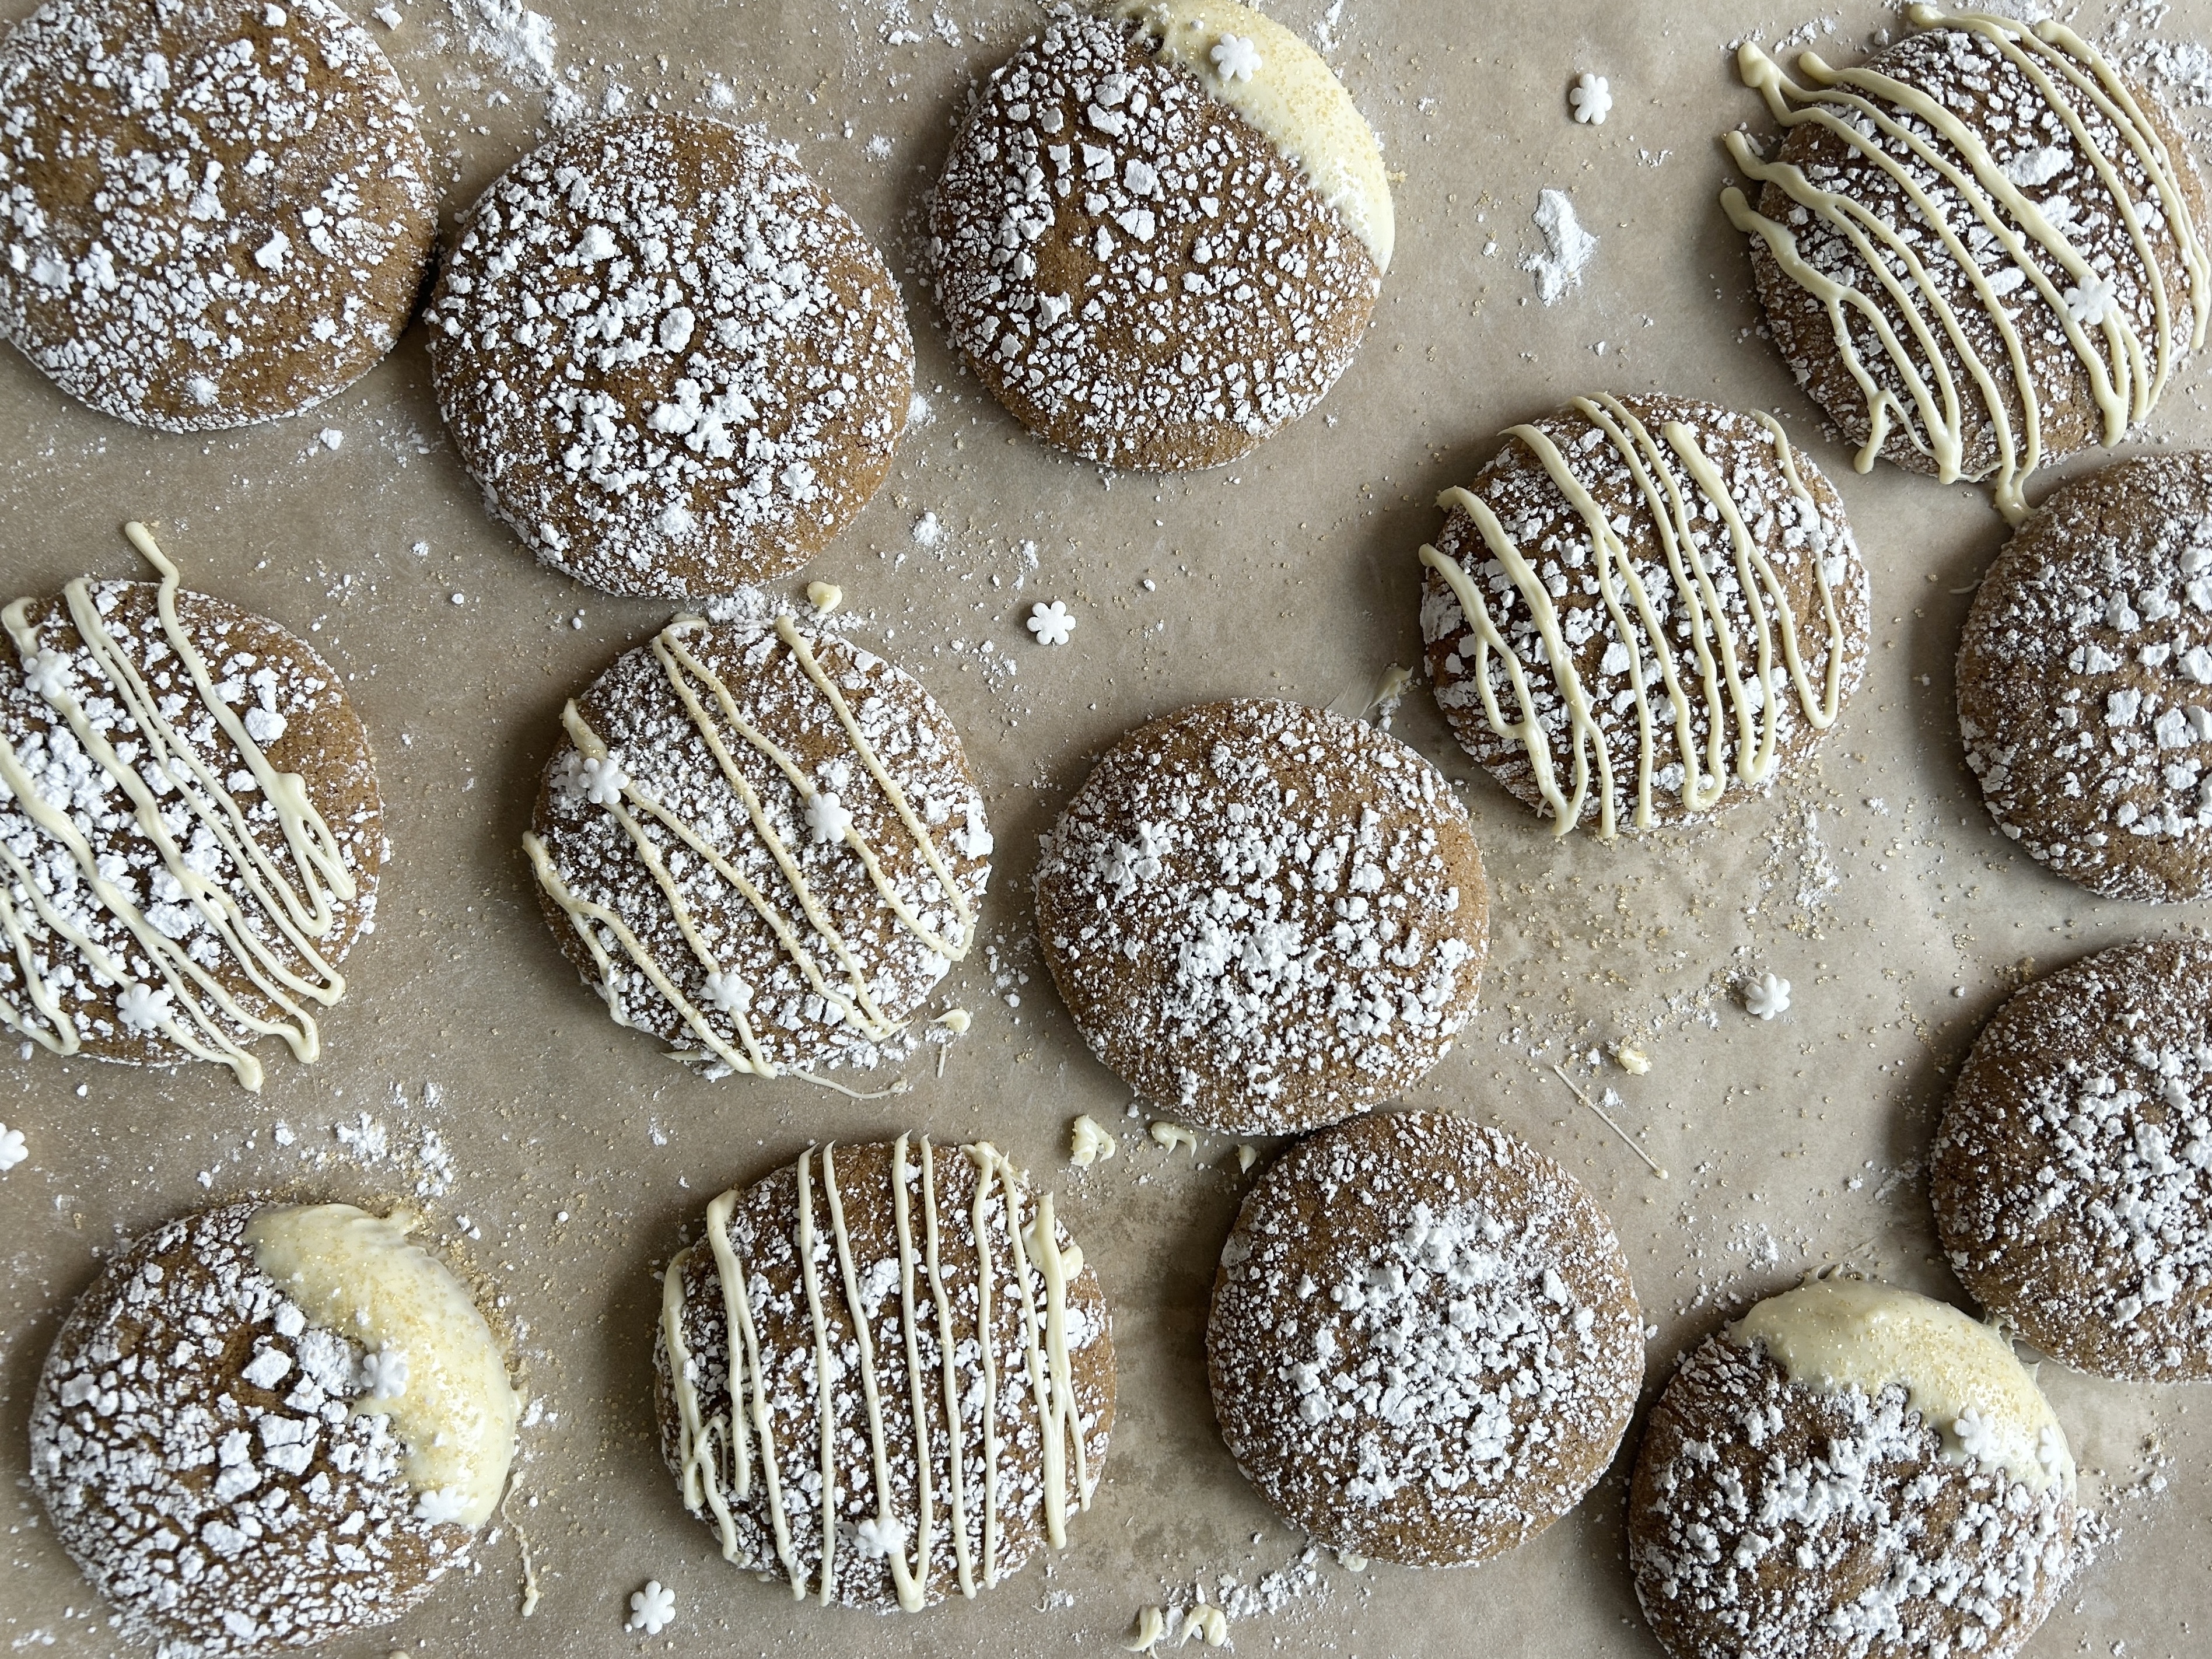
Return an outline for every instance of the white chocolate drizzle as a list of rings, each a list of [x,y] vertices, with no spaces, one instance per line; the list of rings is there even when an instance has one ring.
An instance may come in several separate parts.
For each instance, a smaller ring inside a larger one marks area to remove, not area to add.
[[[2093,321],[2077,316],[2067,292],[2105,279],[2056,215],[2033,202],[1994,158],[1983,136],[1923,90],[1867,68],[1835,70],[1809,52],[1798,58],[1799,84],[1752,43],[1739,47],[1739,71],[1785,128],[1817,123],[1890,178],[1917,211],[1910,224],[1895,226],[1847,196],[1822,189],[1794,164],[1764,161],[1742,132],[1724,135],[1732,156],[1749,179],[1774,185],[1851,246],[1881,295],[1837,281],[1806,259],[1792,229],[1754,210],[1740,188],[1724,190],[1722,203],[1738,230],[1761,239],[1785,275],[1825,306],[1841,361],[1866,398],[1869,432],[1856,462],[1865,471],[1898,428],[1948,483],[1963,476],[1971,398],[1995,429],[1995,501],[2011,523],[2027,516],[2022,483],[2043,461],[2044,437],[2034,374],[2020,325],[1993,279],[1906,166],[1906,156],[1944,179],[2060,327],[2085,373],[2110,446],[2151,410],[2185,349],[2203,347],[2212,313],[2212,272],[2173,157],[2127,83],[2094,46],[2055,20],[2028,26],[1993,15],[1944,16],[1923,4],[1908,14],[1916,28],[1966,31],[1985,38],[2035,90],[2103,187],[2136,258],[2154,315],[2151,338],[2142,337],[2128,305],[2107,302]],[[2188,280],[2185,307],[2171,294],[2153,245],[2160,229],[2120,177],[2119,158],[2095,143],[2083,110],[2094,109],[2146,177]],[[2004,349],[2005,362],[1992,365],[1972,348],[1961,317],[1922,254],[1927,236],[1955,264]],[[1907,396],[1881,382],[1852,338],[1852,315],[1873,335]],[[1884,106],[1908,111],[1965,160],[1964,167]],[[2015,431],[1998,382],[2008,375],[2018,394],[2023,429]],[[1905,319],[1909,343],[1891,325],[1882,298]],[[1972,384],[1961,386],[1944,354],[1948,346]]]
[[[30,1008],[0,994],[0,1023],[59,1054],[77,1053],[82,1042],[50,977],[52,953],[39,949],[16,903],[27,902],[46,930],[76,950],[101,985],[147,989],[145,1025],[194,1056],[228,1064],[246,1089],[258,1091],[264,1067],[232,1032],[282,1036],[301,1061],[317,1059],[320,1037],[308,1004],[328,1008],[343,994],[344,979],[316,947],[336,929],[336,902],[357,897],[356,878],[298,774],[277,771],[222,695],[176,609],[180,574],[143,525],[132,521],[124,532],[160,576],[155,607],[160,626],[203,708],[234,747],[240,765],[276,814],[293,870],[289,875],[261,845],[223,774],[203,761],[162,708],[173,701],[181,714],[186,700],[157,694],[106,624],[88,576],[70,581],[62,594],[68,617],[143,750],[136,763],[125,763],[65,676],[41,675],[31,683],[83,751],[133,805],[133,823],[159,853],[164,869],[240,970],[282,1016],[258,1016],[184,946],[158,928],[127,891],[102,870],[99,854],[68,812],[44,799],[10,744],[0,737],[0,783],[27,818],[68,852],[87,888],[143,953],[155,981],[148,986],[131,963],[104,947],[43,896],[40,879],[18,853],[0,843],[0,934],[21,967]],[[39,653],[39,633],[24,598],[0,611],[0,620],[27,666]],[[232,880],[216,881],[189,863],[184,844],[204,829],[225,854]],[[174,829],[161,808],[170,799],[184,807],[185,829]]]
[[[1845,637],[1821,545],[1808,546],[1821,597],[1827,659],[1820,686],[1812,684],[1787,589],[1746,526],[1736,501],[1690,427],[1666,421],[1657,436],[1618,398],[1577,398],[1571,406],[1605,437],[1631,475],[1656,533],[1696,665],[1695,703],[1658,615],[1615,525],[1549,435],[1532,424],[1511,428],[1589,530],[1599,592],[1616,640],[1626,647],[1638,746],[1632,825],[1649,827],[1661,744],[1656,714],[1668,715],[1682,773],[1681,801],[1693,813],[1712,809],[1727,788],[1729,772],[1748,787],[1765,785],[1776,768],[1781,698],[1771,694],[1778,652],[1808,725],[1820,731],[1832,724],[1841,700]],[[1559,837],[1577,826],[1594,781],[1597,786],[1600,838],[1619,834],[1610,738],[1586,690],[1547,585],[1488,504],[1469,489],[1446,489],[1438,504],[1465,513],[1528,606],[1567,717],[1572,778],[1563,788],[1522,663],[1494,622],[1480,589],[1461,562],[1426,544],[1419,555],[1456,596],[1475,642],[1471,674],[1492,732],[1522,745]],[[1754,665],[1748,670],[1715,586],[1713,568],[1695,550],[1696,526],[1717,516],[1732,546],[1734,574],[1748,613]],[[1808,527],[1820,519],[1779,423],[1759,413],[1784,478]],[[1500,657],[1518,715],[1508,720],[1491,680],[1490,655]],[[1655,661],[1666,705],[1657,710],[1646,672]],[[1703,709],[1707,738],[1700,754],[1692,720]],[[1690,486],[1705,497],[1705,509],[1692,501]]]
[[[686,645],[686,637],[709,626],[703,618],[685,615],[656,635],[650,647],[708,753],[780,872],[800,916],[797,925],[695,826],[639,788],[619,766],[617,798],[605,805],[659,886],[677,929],[707,978],[726,971],[642,823],[650,817],[711,869],[759,917],[812,991],[848,1024],[872,1042],[888,1041],[901,1027],[879,1007],[863,965],[838,931],[763,800],[736,761],[732,738],[769,762],[789,782],[803,805],[814,802],[820,791],[796,758],[745,717],[727,684]],[[866,773],[878,786],[951,909],[955,924],[948,935],[930,927],[896,890],[876,847],[846,814],[838,840],[860,860],[874,889],[902,927],[929,951],[950,962],[963,960],[975,937],[974,909],[921,819],[867,738],[844,695],[821,666],[807,637],[787,614],[775,619],[775,632],[831,709]],[[599,930],[604,929],[715,1059],[734,1072],[769,1078],[787,1074],[765,1052],[744,1006],[724,1010],[738,1037],[734,1047],[614,909],[576,893],[559,872],[544,841],[533,830],[523,841],[539,884],[570,920],[597,967],[600,992],[617,1024],[630,1024]],[[580,756],[605,763],[611,751],[571,700],[563,709],[563,726]],[[819,960],[803,936],[810,933],[825,943],[830,962]]]
[[[838,1418],[840,1390],[824,1382],[839,1372],[828,1296],[842,1293],[856,1348],[878,1526],[897,1542],[886,1556],[900,1607],[915,1611],[927,1604],[938,1522],[930,1400],[935,1389],[945,1427],[944,1489],[958,1589],[967,1598],[1000,1580],[1002,1439],[998,1423],[1001,1382],[993,1330],[993,1291],[1003,1280],[993,1253],[989,1218],[994,1182],[1002,1199],[1009,1281],[1019,1294],[1020,1367],[1039,1425],[1046,1540],[1063,1548],[1071,1475],[1077,1507],[1088,1509],[1093,1492],[1067,1339],[1067,1289],[1084,1267],[1079,1247],[1058,1245],[1051,1195],[1034,1200],[1030,1227],[1021,1225],[1021,1178],[989,1143],[964,1147],[978,1177],[968,1222],[976,1255],[975,1335],[983,1467],[980,1563],[969,1537],[962,1386],[955,1358],[962,1344],[941,1254],[943,1232],[932,1142],[921,1138],[918,1170],[922,1237],[917,1249],[910,1197],[909,1137],[901,1134],[890,1148],[902,1337],[915,1466],[914,1526],[895,1514],[894,1477],[876,1347],[830,1146],[818,1149],[820,1180],[837,1277],[826,1289],[816,1266],[814,1148],[797,1160],[794,1241],[810,1330],[821,1502],[819,1565],[803,1561],[789,1526],[750,1282],[728,1225],[742,1193],[726,1191],[708,1206],[705,1231],[721,1289],[726,1335],[728,1412],[703,1415],[693,1358],[684,1336],[684,1283],[695,1245],[676,1254],[664,1272],[660,1334],[678,1410],[679,1475],[686,1508],[714,1517],[726,1559],[740,1559],[740,1540],[730,1503],[751,1498],[756,1442],[777,1557],[797,1598],[832,1601],[836,1573],[838,1448],[854,1437]],[[919,1334],[932,1313],[939,1374],[926,1375]],[[917,1297],[917,1268],[927,1297]]]

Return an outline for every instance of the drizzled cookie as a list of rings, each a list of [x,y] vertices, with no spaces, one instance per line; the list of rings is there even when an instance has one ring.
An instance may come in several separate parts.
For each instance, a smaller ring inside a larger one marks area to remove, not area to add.
[[[338,964],[372,925],[377,881],[386,853],[380,797],[366,733],[337,675],[307,645],[276,624],[180,586],[178,573],[141,526],[125,530],[161,575],[158,584],[74,580],[58,599],[19,599],[0,612],[18,668],[0,677],[0,1025],[55,1053],[162,1066],[198,1058],[228,1065],[246,1087],[258,1090],[264,1071],[255,1042],[279,1036],[303,1061],[319,1054],[319,1018],[346,988]]]
[[[563,713],[565,740],[549,763],[526,848],[560,945],[619,1024],[649,1032],[712,1071],[769,1077],[873,1060],[902,1048],[904,1023],[974,939],[994,842],[957,732],[921,686],[884,659],[784,617],[770,623],[714,623],[685,617],[617,662]]]
[[[1817,747],[1863,674],[1869,617],[1867,574],[1835,489],[1772,419],[1671,397],[1580,398],[1558,414],[1515,428],[1470,488],[1444,491],[1445,524],[1434,545],[1423,548],[1422,628],[1438,701],[1465,750],[1562,836],[1586,822],[1601,836],[1705,820],[1735,800],[1767,789]]]
[[[1794,81],[1753,44],[1740,48],[1739,67],[1787,135],[1771,160],[1741,131],[1724,136],[1740,167],[1760,188],[1756,206],[1734,186],[1722,198],[1734,224],[1751,238],[1754,280],[1776,342],[1801,381],[1855,444],[1863,471],[1878,455],[1942,479],[1990,480],[1999,507],[2014,523],[2026,517],[2025,480],[2038,468],[2092,444],[2115,444],[2149,414],[2184,357],[2203,344],[2212,301],[2203,183],[2182,140],[2161,106],[2087,40],[2055,20],[2030,25],[1986,14],[1951,18],[1916,5],[1913,33],[1857,69],[1835,69],[1803,52]]]
[[[1051,1194],[1032,1196],[1006,1160],[988,1144],[951,1147],[903,1135],[887,1144],[815,1148],[747,1188],[726,1192],[708,1206],[704,1237],[668,1263],[655,1360],[661,1445],[689,1510],[715,1530],[725,1559],[787,1582],[795,1597],[856,1607],[921,1608],[957,1593],[970,1598],[1019,1571],[1042,1545],[1058,1550],[1100,1480],[1114,1412],[1114,1357],[1106,1305],[1096,1275],[1055,1216]]]

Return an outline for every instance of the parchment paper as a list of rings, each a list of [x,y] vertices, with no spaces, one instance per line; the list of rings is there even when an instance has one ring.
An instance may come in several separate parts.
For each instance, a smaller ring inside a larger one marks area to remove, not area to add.
[[[802,1084],[701,1080],[607,1019],[539,920],[518,842],[563,699],[667,619],[668,606],[607,599],[539,568],[484,512],[441,435],[418,333],[349,393],[299,421],[206,440],[145,434],[80,409],[0,350],[0,563],[8,594],[52,592],[75,573],[136,574],[118,523],[153,520],[188,580],[302,630],[346,675],[377,745],[393,845],[378,918],[312,1068],[276,1051],[259,1099],[206,1065],[173,1073],[0,1057],[0,1119],[27,1133],[30,1159],[0,1178],[0,1644],[80,1656],[115,1650],[101,1607],[52,1540],[23,1473],[33,1382],[60,1316],[116,1243],[177,1212],[263,1191],[418,1204],[435,1243],[498,1286],[533,1407],[500,1528],[418,1613],[335,1655],[994,1654],[1114,1651],[1138,1607],[1254,1585],[1305,1549],[1251,1494],[1217,1443],[1205,1386],[1201,1321],[1215,1258],[1245,1182],[1226,1140],[1164,1157],[1073,1034],[1036,959],[1026,890],[1036,840],[1101,747],[1133,724],[1197,699],[1265,692],[1358,710],[1387,666],[1418,661],[1416,549],[1503,428],[1587,391],[1661,389],[1778,410],[1843,489],[1875,574],[1871,672],[1819,765],[1705,832],[1609,846],[1552,835],[1462,759],[1418,683],[1394,726],[1464,786],[1494,885],[1495,937],[1481,1014],[1408,1102],[1498,1121],[1566,1162],[1616,1219],[1651,1325],[1647,1404],[1681,1352],[1751,1300],[1834,1262],[1957,1297],[1933,1243],[1920,1162],[1950,1073],[1979,1024],[2021,975],[2139,933],[2203,929],[2205,911],[2098,902],[2043,873],[1990,830],[1959,755],[1950,668],[1969,590],[2005,534],[1983,494],[1883,470],[1859,477],[1755,328],[1745,251],[1715,204],[1730,171],[1714,135],[1764,113],[1733,76],[1730,44],[1814,26],[1824,54],[1851,62],[1895,16],[1865,3],[1814,15],[1794,3],[1274,0],[1279,19],[1322,39],[1397,169],[1398,254],[1364,352],[1322,410],[1234,469],[1189,478],[1107,476],[1033,442],[957,368],[915,271],[923,204],[968,82],[1007,56],[1042,14],[1014,0],[844,0],[818,4],[539,1],[557,27],[556,104],[599,110],[611,96],[766,122],[884,246],[906,289],[930,411],[861,521],[806,573],[844,586],[848,631],[915,672],[957,720],[986,787],[1000,854],[980,950],[942,988],[975,1024],[904,1099],[857,1105]],[[658,1270],[714,1194],[826,1138],[876,1138],[905,1127],[995,1142],[1049,1184],[1114,1299],[1121,1405],[1103,1485],[1066,1554],[972,1603],[885,1620],[807,1606],[722,1564],[654,1449],[648,1386]],[[1635,1430],[1610,1476],[1576,1515],[1509,1559],[1451,1573],[1310,1564],[1231,1624],[1243,1652],[1653,1656],[1629,1583],[1620,1517]],[[2191,1655],[2212,1626],[2212,1395],[2106,1383],[2043,1370],[2114,1538],[2071,1589],[2031,1652]],[[547,128],[546,77],[470,43],[502,1],[393,0],[398,27],[368,21],[422,103],[453,213]],[[1580,288],[1547,308],[1517,261],[1540,246],[1529,216],[1542,187],[1565,189],[1599,245]],[[2148,441],[2212,441],[2205,359],[2169,392]],[[1567,1091],[1553,1065],[1600,1091],[1672,1178],[1658,1181]],[[1121,1156],[1085,1174],[1065,1166],[1068,1121],[1082,1111],[1122,1133]],[[675,1590],[676,1624],[652,1641],[623,1632],[628,1595],[652,1577]],[[1751,1020],[1728,988],[1768,968],[1796,987],[1782,1020]],[[1581,70],[1608,76],[1616,103],[1602,128],[1575,125],[1565,94]],[[1020,625],[1032,601],[1055,598],[1079,619],[1070,646],[1038,649]],[[2212,0],[2185,0],[2130,37],[2212,38]],[[1654,1065],[1638,1078],[1589,1057],[1618,1037],[1640,1038]],[[544,1599],[523,1620],[526,1547]]]

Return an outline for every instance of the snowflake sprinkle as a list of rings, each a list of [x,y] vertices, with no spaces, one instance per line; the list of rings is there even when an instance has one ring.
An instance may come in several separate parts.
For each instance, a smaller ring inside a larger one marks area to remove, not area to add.
[[[1040,602],[1034,605],[1025,625],[1042,646],[1057,646],[1067,644],[1075,624],[1074,619],[1062,602],[1055,600],[1048,604]]]
[[[25,662],[27,684],[32,692],[41,698],[51,701],[68,695],[71,690],[73,675],[69,658],[61,653],[48,649],[38,653]]]
[[[424,1492],[420,1494],[414,1512],[416,1517],[433,1524],[459,1523],[468,1507],[468,1500],[459,1487],[447,1486]]]
[[[1763,1021],[1771,1020],[1790,1008],[1790,982],[1770,971],[1746,982],[1742,990],[1744,1006],[1747,1012]]]
[[[1978,1462],[1990,1461],[1996,1449],[1995,1429],[1976,1407],[1970,1405],[1963,1408],[1953,1425],[1953,1431],[1964,1455],[1969,1459]]]
[[[806,821],[813,841],[817,844],[842,843],[852,824],[852,815],[842,804],[837,794],[830,791],[821,791],[810,799],[805,808]]]
[[[583,763],[580,782],[586,796],[593,805],[610,806],[618,803],[629,780],[622,764],[611,756],[602,758],[586,758]]]
[[[872,1559],[880,1559],[901,1552],[908,1540],[908,1532],[905,1525],[895,1517],[879,1516],[863,1521],[856,1529],[856,1540],[861,1551]]]
[[[1575,119],[1580,123],[1601,125],[1606,119],[1613,103],[1607,78],[1586,71],[1580,75],[1568,95]]]
[[[642,1589],[633,1593],[629,1598],[630,1614],[625,1628],[649,1635],[658,1635],[673,1620],[675,1600],[672,1591],[654,1580],[649,1580]]]
[[[1209,55],[1222,81],[1249,82],[1262,66],[1262,59],[1252,39],[1225,33],[1212,48]]]
[[[359,1367],[360,1384],[368,1397],[389,1400],[404,1394],[409,1375],[408,1363],[403,1351],[387,1345],[364,1355]]]
[[[708,974],[704,987],[704,994],[709,1006],[720,1012],[732,1015],[741,1014],[749,1010],[753,1000],[751,989],[744,981],[735,974],[722,972]]]
[[[20,1129],[10,1129],[3,1123],[0,1123],[0,1172],[7,1171],[26,1160],[28,1156],[25,1136]]]
[[[118,1000],[118,1012],[125,1028],[133,1031],[152,1031],[161,1028],[174,997],[171,987],[155,988],[134,981],[125,986]]]
[[[2101,325],[2115,308],[2117,295],[2113,286],[2104,278],[2092,275],[2077,286],[2069,287],[2064,292],[2063,300],[2069,316],[2075,324],[2087,327]]]

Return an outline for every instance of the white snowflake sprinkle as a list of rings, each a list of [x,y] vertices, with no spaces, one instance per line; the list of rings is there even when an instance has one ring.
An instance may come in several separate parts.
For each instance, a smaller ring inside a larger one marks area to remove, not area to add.
[[[750,1008],[753,999],[751,988],[741,977],[732,973],[715,972],[707,977],[704,986],[704,994],[710,1007],[726,1015],[742,1014]]]
[[[1262,67],[1262,58],[1253,39],[1224,33],[1211,49],[1209,56],[1220,78],[1224,81],[1249,82]]]
[[[580,781],[585,797],[594,805],[612,806],[621,799],[623,790],[629,781],[621,763],[611,756],[587,758],[583,763]]]
[[[633,1593],[629,1598],[630,1614],[625,1627],[650,1636],[658,1634],[672,1621],[675,1606],[673,1592],[655,1580],[649,1580],[642,1589]]]
[[[842,843],[852,824],[852,815],[842,805],[836,792],[823,791],[816,793],[807,803],[805,811],[807,823],[813,842],[817,844]]]
[[[1763,1021],[1771,1020],[1790,1008],[1790,982],[1770,971],[1746,982],[1742,989],[1744,1006],[1748,1013]]]
[[[0,1122],[0,1172],[4,1172],[24,1162],[28,1155],[25,1135],[20,1129],[12,1129]]]
[[[1953,1431],[1963,1453],[1970,1459],[1978,1462],[1990,1461],[1997,1449],[1995,1429],[1975,1407],[1970,1405],[1963,1408],[1953,1425]]]
[[[458,1522],[468,1509],[468,1501],[465,1494],[457,1487],[447,1486],[420,1493],[414,1512],[416,1517],[434,1525]]]
[[[1035,604],[1025,625],[1042,646],[1060,646],[1068,643],[1076,622],[1063,602],[1054,600],[1048,604],[1042,602]]]
[[[1606,119],[1613,103],[1607,78],[1593,73],[1584,72],[1579,76],[1568,97],[1577,122],[1591,125],[1601,125]]]
[[[159,1030],[174,999],[172,988],[167,986],[156,988],[133,981],[124,988],[118,1000],[118,1012],[126,1030],[145,1032]]]
[[[2113,286],[2104,278],[2092,275],[2077,286],[2069,286],[2064,292],[2063,298],[2069,314],[2074,322],[2086,327],[2100,326],[2112,313],[2118,297]]]
[[[49,649],[40,651],[25,663],[25,672],[28,689],[40,698],[51,701],[69,695],[72,690],[73,672],[70,660],[65,654]]]
[[[363,1355],[359,1368],[359,1382],[363,1393],[371,1398],[392,1399],[404,1395],[408,1382],[409,1365],[404,1352],[388,1345]]]
[[[908,1536],[908,1527],[893,1516],[878,1516],[862,1522],[856,1529],[856,1540],[861,1551],[872,1559],[881,1559],[896,1553],[903,1549]]]

